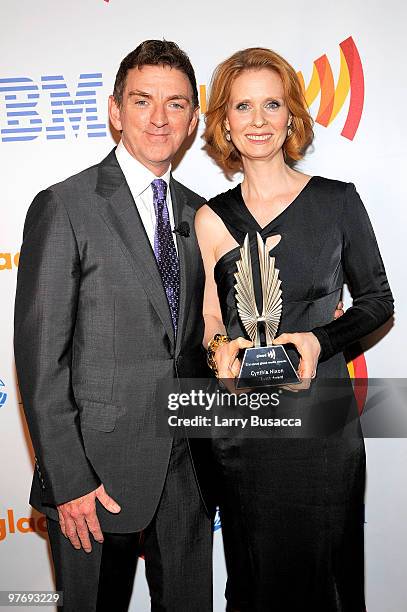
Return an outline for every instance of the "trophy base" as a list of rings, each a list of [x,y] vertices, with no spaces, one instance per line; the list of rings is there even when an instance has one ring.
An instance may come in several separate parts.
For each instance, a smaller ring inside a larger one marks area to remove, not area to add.
[[[293,365],[288,356],[284,346],[280,345],[271,345],[273,346],[255,347],[246,349],[245,351],[236,385],[236,389],[251,388],[256,388],[272,386],[279,386],[287,384],[299,383],[301,382]]]

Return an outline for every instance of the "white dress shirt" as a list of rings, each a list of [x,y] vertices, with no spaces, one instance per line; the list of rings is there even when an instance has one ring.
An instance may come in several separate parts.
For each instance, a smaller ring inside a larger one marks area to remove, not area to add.
[[[173,231],[175,226],[173,209],[169,184],[171,171],[171,167],[159,178],[130,154],[125,147],[121,140],[116,149],[116,157],[126,179],[149,240],[154,251],[154,237],[156,225],[156,216],[153,201],[153,191],[151,185],[152,181],[157,178],[163,179],[167,184],[167,198],[166,198],[171,228]],[[177,250],[177,242],[174,235],[174,241],[175,247]]]

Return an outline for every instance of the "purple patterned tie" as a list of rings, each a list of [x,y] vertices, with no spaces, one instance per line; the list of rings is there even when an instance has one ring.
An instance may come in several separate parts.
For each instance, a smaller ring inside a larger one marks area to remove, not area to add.
[[[166,203],[167,183],[162,179],[154,179],[151,184],[153,192],[153,200],[156,217],[156,225],[154,239],[154,252],[170,309],[174,330],[176,333],[178,316],[180,283],[179,263],[170,224],[168,208]]]

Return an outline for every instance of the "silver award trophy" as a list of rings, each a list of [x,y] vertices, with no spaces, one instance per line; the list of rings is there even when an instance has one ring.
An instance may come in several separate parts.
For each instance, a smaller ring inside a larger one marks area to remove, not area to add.
[[[297,383],[301,382],[286,352],[284,346],[271,344],[276,335],[280,321],[282,309],[282,292],[280,288],[281,281],[278,277],[279,270],[275,268],[275,258],[270,256],[261,236],[257,233],[257,237],[262,295],[262,312],[260,316],[256,303],[249,239],[247,234],[240,251],[241,257],[237,264],[237,271],[235,275],[236,304],[240,318],[248,335],[255,346],[245,350],[237,382],[235,388],[252,388]]]

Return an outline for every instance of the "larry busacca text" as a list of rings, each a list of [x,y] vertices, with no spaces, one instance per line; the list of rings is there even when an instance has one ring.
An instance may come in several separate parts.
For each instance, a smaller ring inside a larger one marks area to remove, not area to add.
[[[250,414],[250,410],[255,411],[280,406],[280,392],[268,393],[253,393],[232,394],[221,391],[209,393],[202,390],[191,390],[187,393],[169,393],[168,398],[168,410],[174,412],[167,417],[167,422],[170,428],[205,429],[231,428],[236,429],[258,428],[301,427],[301,418],[276,418]],[[182,413],[174,414],[175,410]]]

